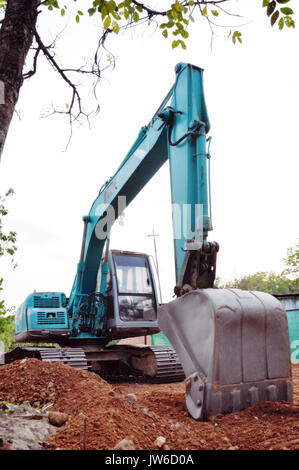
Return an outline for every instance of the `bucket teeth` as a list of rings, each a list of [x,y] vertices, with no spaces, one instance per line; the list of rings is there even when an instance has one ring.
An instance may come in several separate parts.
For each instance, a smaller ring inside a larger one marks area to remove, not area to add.
[[[268,401],[277,401],[278,397],[277,388],[277,386],[273,384],[271,385],[269,385],[266,389],[267,393]]]
[[[259,402],[259,395],[258,388],[255,386],[251,386],[253,387],[250,387],[248,391],[249,391],[249,396],[250,406],[252,406]]]
[[[241,410],[241,395],[240,390],[236,389],[238,390],[233,390],[230,392],[232,404],[232,412],[237,412]]]

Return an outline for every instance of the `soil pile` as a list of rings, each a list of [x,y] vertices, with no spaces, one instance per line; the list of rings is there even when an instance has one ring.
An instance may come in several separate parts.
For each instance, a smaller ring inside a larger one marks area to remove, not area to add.
[[[94,373],[73,369],[67,366],[40,361],[36,359],[27,359],[0,367],[0,400],[18,403],[27,401],[33,406],[67,413],[69,418],[48,441],[47,448],[54,449],[113,449],[122,440],[131,441],[135,449],[143,449],[148,450],[160,448],[174,450],[211,449],[299,449],[299,365],[293,367],[294,389],[294,404],[282,402],[277,403],[265,402],[237,413],[217,416],[208,422],[197,422],[190,418],[186,409],[184,383],[170,384],[125,384],[114,386],[108,384]]]

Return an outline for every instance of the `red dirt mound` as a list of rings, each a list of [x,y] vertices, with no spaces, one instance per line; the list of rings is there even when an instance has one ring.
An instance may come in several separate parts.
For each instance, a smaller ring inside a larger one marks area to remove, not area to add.
[[[237,413],[226,415],[220,415],[208,422],[197,422],[190,418],[186,409],[184,387],[184,383],[155,385],[151,384],[126,384],[111,386],[94,373],[72,369],[67,366],[40,361],[36,359],[26,359],[0,367],[0,400],[19,403],[27,401],[37,408],[52,404],[50,409],[66,413],[70,416],[66,424],[59,428],[48,444],[48,448],[73,449],[113,449],[117,443],[123,439],[132,440],[136,449],[157,449],[157,437],[165,438],[164,448],[174,450],[211,449],[299,449],[299,365],[293,367],[294,389],[294,404],[282,402],[275,403],[265,402]]]

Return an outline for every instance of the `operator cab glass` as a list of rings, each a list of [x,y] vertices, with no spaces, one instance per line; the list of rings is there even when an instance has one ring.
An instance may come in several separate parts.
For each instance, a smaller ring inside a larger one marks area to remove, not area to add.
[[[116,273],[118,297],[119,311],[119,317],[121,321],[155,321],[157,317],[155,296],[150,269],[147,257],[140,255],[118,254],[114,254],[115,273]]]

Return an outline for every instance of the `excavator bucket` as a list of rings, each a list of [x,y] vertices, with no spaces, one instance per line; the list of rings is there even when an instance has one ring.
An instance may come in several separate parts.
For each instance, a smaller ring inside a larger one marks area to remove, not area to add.
[[[160,307],[158,314],[159,327],[167,337],[176,351],[186,375],[186,405],[191,416],[197,420],[206,420],[217,414],[236,412],[262,401],[292,401],[292,385],[288,323],[286,313],[280,302],[270,295],[262,292],[243,291],[238,289],[218,289],[208,288],[194,290],[171,302]]]

